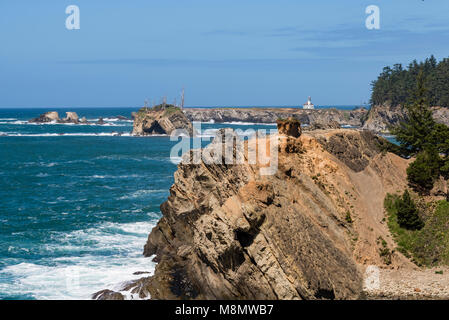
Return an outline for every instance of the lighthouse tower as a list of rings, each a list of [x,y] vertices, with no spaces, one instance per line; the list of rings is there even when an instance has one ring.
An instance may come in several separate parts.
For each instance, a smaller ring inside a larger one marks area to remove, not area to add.
[[[303,109],[314,109],[314,106],[311,101],[311,97],[309,95],[307,103],[303,104]]]

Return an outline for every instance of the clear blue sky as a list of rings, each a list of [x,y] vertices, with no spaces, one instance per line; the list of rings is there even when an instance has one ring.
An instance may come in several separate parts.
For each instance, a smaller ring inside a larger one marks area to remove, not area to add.
[[[338,0],[305,1],[297,0],[228,0],[224,1],[210,0],[69,0],[0,0],[0,107],[25,107],[142,106],[144,98],[155,99],[167,95],[170,102],[185,87],[187,105],[300,105],[311,95],[315,104],[326,105],[359,104],[370,99],[370,82],[376,78],[383,66],[398,63],[406,64],[413,59],[423,59],[433,53],[438,59],[449,56],[449,0]],[[365,26],[365,8],[373,3],[381,8],[381,30],[367,30]],[[69,31],[65,27],[65,8],[72,4],[78,5],[81,12],[81,29]]]

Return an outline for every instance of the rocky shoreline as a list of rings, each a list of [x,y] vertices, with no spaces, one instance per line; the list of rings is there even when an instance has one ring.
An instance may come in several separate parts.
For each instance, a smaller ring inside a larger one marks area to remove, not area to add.
[[[360,126],[364,123],[362,121],[369,111],[364,108],[359,108],[352,110],[341,110],[333,108],[329,109],[323,109],[309,110],[293,108],[203,108],[185,108],[183,111],[190,121],[223,123],[228,122],[240,122],[273,124],[279,119],[284,119],[292,117],[298,119],[302,124],[325,123],[336,122],[341,125]]]

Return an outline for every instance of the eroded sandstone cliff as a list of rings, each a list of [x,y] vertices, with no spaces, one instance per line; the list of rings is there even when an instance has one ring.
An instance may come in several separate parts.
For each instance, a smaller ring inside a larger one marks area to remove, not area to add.
[[[246,161],[242,164],[188,164],[185,157],[178,167],[168,200],[161,207],[163,217],[152,231],[144,248],[144,254],[158,262],[154,276],[145,279],[145,288],[154,299],[354,299],[361,298],[364,266],[369,265],[383,266],[384,262],[379,254],[378,237],[385,239],[390,247],[395,247],[383,220],[383,200],[386,193],[401,189],[406,185],[405,172],[407,161],[389,153],[382,152],[379,146],[384,141],[367,132],[352,130],[321,130],[295,135],[291,127],[278,129],[283,134],[262,139],[267,143],[279,142],[278,169],[274,175],[260,175],[261,164],[248,164],[247,142],[242,151],[234,145],[233,154],[237,158],[241,155]],[[390,266],[410,266],[410,262],[400,254],[393,252]],[[223,139],[220,135],[206,149],[206,154],[213,156]]]
[[[133,130],[132,134],[136,136],[145,136],[159,134],[165,134],[170,135],[175,130],[185,130],[186,134],[192,136],[195,132],[192,124],[182,111],[182,110],[177,107],[169,105],[164,106],[160,105],[153,108],[141,108],[134,116]]]

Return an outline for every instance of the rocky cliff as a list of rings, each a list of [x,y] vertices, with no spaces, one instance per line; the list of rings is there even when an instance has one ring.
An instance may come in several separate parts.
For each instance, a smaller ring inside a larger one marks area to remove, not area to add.
[[[368,132],[352,130],[321,130],[304,133],[295,130],[296,123],[279,122],[279,135],[259,139],[261,144],[278,142],[278,169],[274,175],[261,175],[261,163],[250,164],[248,160],[248,142],[241,148],[234,145],[233,156],[245,160],[242,164],[189,164],[187,160],[192,154],[186,155],[178,167],[168,200],[160,206],[163,216],[150,235],[143,253],[158,262],[154,276],[142,280],[145,284],[139,290],[147,292],[155,299],[354,299],[362,297],[363,272],[366,265],[384,266],[385,262],[379,253],[379,238],[385,239],[390,247],[395,247],[383,220],[383,201],[386,193],[401,190],[406,186],[405,171],[408,162],[390,153],[382,152],[380,146],[386,142]],[[391,267],[410,267],[411,263],[399,253],[391,252]],[[203,152],[211,157],[216,153],[217,144],[221,147],[223,139],[220,135]]]
[[[390,127],[396,125],[400,122],[405,120],[407,115],[406,109],[400,106],[394,106],[394,107],[389,104],[385,104],[383,105],[373,106],[370,110],[366,117],[366,119],[363,124],[363,129],[370,130],[376,132],[388,132]],[[433,115],[434,119],[439,123],[449,125],[449,109],[440,107],[432,107]]]
[[[351,110],[323,109],[310,110],[287,108],[216,108],[212,109],[190,108],[186,108],[184,111],[187,117],[192,121],[208,122],[212,120],[218,123],[227,122],[241,122],[264,123],[276,123],[276,119],[283,119],[292,117],[297,119],[303,124],[323,123],[336,122],[341,125],[362,126],[362,120],[366,115],[369,110],[362,108]]]
[[[132,134],[136,136],[145,136],[157,134],[165,134],[170,135],[175,129],[184,129],[191,137],[195,131],[192,124],[182,111],[177,107],[170,105],[160,105],[152,108],[143,108],[133,115],[134,121]]]

